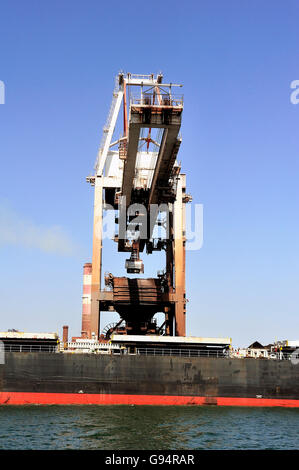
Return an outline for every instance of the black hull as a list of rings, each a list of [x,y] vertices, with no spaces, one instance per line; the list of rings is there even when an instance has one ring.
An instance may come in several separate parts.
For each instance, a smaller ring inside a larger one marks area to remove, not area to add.
[[[28,394],[87,394],[107,396],[111,395],[181,397],[206,397],[213,405],[213,397],[268,399],[277,400],[299,400],[299,366],[293,364],[288,360],[209,358],[152,357],[154,356],[76,354],[48,353],[5,353],[5,364],[0,366],[0,390],[3,404],[9,394],[22,393]]]

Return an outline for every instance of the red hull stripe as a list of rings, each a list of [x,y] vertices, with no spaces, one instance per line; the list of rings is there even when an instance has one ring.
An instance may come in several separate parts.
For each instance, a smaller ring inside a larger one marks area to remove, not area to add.
[[[27,405],[31,404],[42,405],[54,405],[58,404],[65,405],[85,405],[89,404],[106,405],[207,405],[230,406],[248,406],[271,407],[275,406],[284,407],[299,407],[299,400],[256,398],[217,397],[172,396],[150,395],[132,395],[110,394],[100,394],[46,393],[16,392],[0,392],[0,405]]]

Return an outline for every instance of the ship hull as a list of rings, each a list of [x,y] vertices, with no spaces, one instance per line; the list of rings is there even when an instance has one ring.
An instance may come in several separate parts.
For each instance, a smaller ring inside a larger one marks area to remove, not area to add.
[[[134,405],[208,405],[231,406],[272,406],[299,407],[299,366],[287,361],[255,359],[209,358],[187,358],[158,356],[120,355],[29,353],[5,353],[5,364],[0,365],[0,404],[13,405],[36,404],[90,404],[115,405],[119,404]]]

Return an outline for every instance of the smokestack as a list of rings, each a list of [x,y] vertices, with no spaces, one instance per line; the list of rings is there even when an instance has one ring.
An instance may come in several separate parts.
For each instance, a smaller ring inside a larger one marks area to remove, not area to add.
[[[68,344],[68,331],[69,327],[66,325],[64,325],[63,328],[63,339],[64,347],[67,342]]]
[[[85,263],[83,270],[83,286],[82,309],[82,323],[81,338],[91,338],[91,293],[92,271],[92,263]]]

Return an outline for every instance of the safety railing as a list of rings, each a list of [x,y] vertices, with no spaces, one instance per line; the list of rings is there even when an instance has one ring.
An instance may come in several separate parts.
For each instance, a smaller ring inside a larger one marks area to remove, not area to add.
[[[278,360],[297,360],[299,363],[299,353],[297,356],[293,353],[282,353],[270,354],[266,357],[258,356],[257,357],[251,356],[247,356],[239,357],[235,355],[230,351],[225,349],[221,350],[217,349],[217,350],[184,349],[164,348],[136,348],[136,354],[140,355],[153,356],[167,356],[190,357],[198,357],[223,358],[250,359],[258,359],[265,360],[269,359]]]
[[[16,345],[16,344],[13,345],[5,344],[4,347],[5,352],[45,352],[54,353],[58,352],[58,348],[57,345],[28,345],[20,344]]]
[[[136,348],[136,354],[140,355],[153,356],[168,356],[191,357],[211,357],[218,358],[228,357],[229,352],[221,350],[204,350],[190,349],[158,348]]]
[[[183,105],[183,95],[172,95],[164,93],[159,95],[154,93],[145,93],[140,96],[131,95],[130,102],[131,105],[154,106],[161,106],[182,107]]]
[[[299,354],[295,352],[289,353],[285,353],[280,352],[276,353],[276,359],[283,360],[291,360],[299,362]]]
[[[297,360],[299,363],[299,354],[295,354],[294,352],[285,353],[279,352],[271,352],[266,355],[260,354],[251,354],[249,353],[244,355],[244,354],[240,355],[235,353],[236,352],[230,352],[230,357],[234,359],[245,359],[272,360]]]
[[[128,75],[129,81],[130,79],[134,79],[143,80],[141,79],[148,80],[154,80],[154,75],[152,74],[133,74],[129,73]]]

